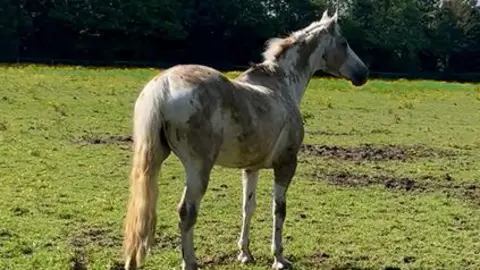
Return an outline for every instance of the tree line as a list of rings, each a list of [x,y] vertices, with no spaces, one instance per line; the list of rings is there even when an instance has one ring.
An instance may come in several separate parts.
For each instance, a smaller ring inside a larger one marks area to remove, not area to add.
[[[134,61],[171,64],[192,62],[227,68],[236,65],[247,65],[251,62],[259,62],[266,39],[276,36],[283,36],[320,18],[326,8],[339,10],[342,29],[351,46],[373,70],[384,72],[418,73],[427,72],[457,73],[480,72],[480,8],[475,7],[476,0],[278,0],[0,0],[0,60],[6,62],[24,58],[49,59],[95,60],[107,63],[115,61]]]

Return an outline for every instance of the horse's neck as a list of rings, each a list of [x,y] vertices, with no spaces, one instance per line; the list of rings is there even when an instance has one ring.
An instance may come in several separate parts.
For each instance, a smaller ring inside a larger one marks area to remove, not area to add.
[[[288,89],[287,90],[295,101],[298,107],[300,104],[306,90],[308,84],[312,77],[314,72],[310,65],[308,59],[307,64],[298,62],[303,61],[293,53],[278,61],[280,69],[284,71],[286,84]]]
[[[295,101],[298,107],[299,103],[300,104],[306,90],[308,84],[312,76],[308,74],[300,73],[295,70],[291,70],[286,72],[286,82],[288,86],[288,90],[291,94],[292,92],[292,97]]]

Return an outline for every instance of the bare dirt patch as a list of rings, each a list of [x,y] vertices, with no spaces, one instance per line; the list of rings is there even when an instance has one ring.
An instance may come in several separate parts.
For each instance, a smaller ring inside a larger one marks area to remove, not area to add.
[[[110,229],[98,226],[86,226],[73,233],[73,235],[70,239],[70,245],[75,252],[74,256],[70,259],[71,269],[74,270],[88,270],[88,264],[84,250],[85,246],[92,245],[104,247],[121,247],[121,236],[116,234]],[[110,269],[123,269],[123,265],[117,263]]]
[[[34,249],[32,247],[28,246],[25,246],[21,248],[21,253],[24,255],[32,255],[34,253]]]
[[[105,144],[128,145],[132,143],[134,141],[133,140],[132,136],[128,135],[111,135],[101,136],[85,135],[81,136],[81,137],[74,141],[75,143],[86,144],[96,145]]]
[[[98,136],[84,135],[72,142],[79,144],[83,146],[88,145],[116,145],[120,147],[121,149],[126,150],[130,150],[133,142],[133,140],[132,136],[128,135],[116,135]]]
[[[75,250],[75,253],[70,260],[70,269],[73,270],[87,270],[87,262],[85,258],[85,254],[80,250]]]
[[[472,183],[455,181],[448,173],[443,176],[436,176],[426,175],[415,177],[402,177],[387,175],[374,175],[358,173],[350,171],[337,171],[329,172],[322,170],[311,173],[307,173],[308,177],[322,181],[326,181],[332,185],[348,187],[357,187],[377,185],[384,186],[387,190],[392,190],[410,192],[430,192],[439,191],[449,196],[457,196],[468,199],[476,205],[480,205],[480,186]]]
[[[326,179],[330,184],[342,186],[354,187],[374,185],[383,185],[389,189],[394,189],[410,191],[417,189],[424,190],[422,189],[426,188],[421,185],[414,179],[406,177],[402,178],[397,178],[389,176],[383,175],[376,175],[360,174],[347,171],[338,171],[334,172],[317,172],[314,176],[319,179]]]
[[[442,157],[453,156],[455,152],[448,150],[431,148],[421,145],[410,146],[396,145],[381,145],[365,144],[350,147],[334,145],[325,145],[303,144],[299,153],[307,155],[334,159],[350,161],[386,161],[390,160],[405,161],[421,158],[438,158]],[[89,136],[85,135],[74,141],[77,143],[94,145],[109,144],[119,145],[124,149],[128,149],[133,142],[132,136],[127,135]]]
[[[124,265],[124,264],[120,262],[117,262],[115,263],[114,264],[112,267],[111,266],[109,270],[125,270]]]
[[[381,145],[377,146],[370,144],[365,144],[357,146],[348,147],[335,145],[325,145],[303,144],[299,153],[312,156],[316,156],[349,161],[387,161],[391,160],[404,161],[412,160],[420,158],[436,158],[454,155],[453,152],[441,149],[435,149],[420,145],[412,146],[386,145]]]
[[[326,261],[330,258],[330,255],[324,252],[320,251],[315,251],[311,256],[310,260],[309,260],[312,264],[312,266],[317,265],[323,264]]]
[[[121,240],[120,236],[115,234],[110,230],[104,228],[98,227],[87,227],[83,228],[74,234],[70,241],[70,245],[76,248],[82,248],[90,244],[93,244],[99,246],[108,247],[121,246]]]
[[[8,240],[14,237],[15,236],[14,233],[10,232],[9,230],[4,228],[0,228],[0,240]]]
[[[223,265],[228,265],[236,263],[236,258],[237,254],[235,253],[219,253],[221,254],[216,254],[208,257],[208,256],[200,261],[199,264],[200,267],[216,266]]]
[[[30,213],[30,210],[26,208],[18,207],[14,207],[16,208],[12,208],[12,211],[15,216],[22,216]]]
[[[359,131],[354,129],[349,130],[351,131],[344,131],[342,132],[338,131],[326,130],[310,131],[306,131],[306,133],[311,135],[318,136],[347,136],[362,135],[364,134]]]
[[[416,261],[416,258],[413,256],[406,256],[403,258],[403,262],[406,263],[412,263]]]
[[[181,244],[181,240],[179,235],[174,235],[164,234],[157,231],[156,233],[155,240],[154,248],[157,249],[172,249],[179,248]]]

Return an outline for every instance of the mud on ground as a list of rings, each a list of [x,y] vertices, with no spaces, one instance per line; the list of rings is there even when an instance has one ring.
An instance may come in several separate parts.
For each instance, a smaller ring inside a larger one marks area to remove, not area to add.
[[[312,156],[351,161],[387,161],[391,160],[404,161],[412,160],[422,158],[440,158],[454,155],[453,151],[432,148],[421,145],[410,146],[396,145],[381,145],[377,146],[370,144],[365,144],[357,146],[348,147],[335,145],[325,145],[303,144],[300,150],[301,154]]]
[[[70,238],[70,245],[74,251],[74,254],[70,260],[71,270],[87,270],[88,262],[84,250],[86,246],[91,245],[106,247],[122,247],[122,236],[118,233],[107,227],[93,226],[85,226],[74,232]],[[152,253],[161,249],[174,249],[180,247],[180,235],[168,235],[157,231],[155,237],[155,242],[152,248]],[[123,262],[115,262],[110,268],[110,270],[119,270],[124,269]]]
[[[83,250],[76,249],[75,252],[74,256],[70,259],[70,269],[73,270],[87,270],[87,262]]]
[[[92,136],[84,135],[82,136],[73,142],[87,144],[129,144],[133,142],[132,136],[126,135],[110,135],[102,137],[100,136]]]
[[[109,247],[113,247],[121,245],[121,239],[119,235],[118,235],[110,229],[101,227],[93,226],[88,226],[83,228],[78,231],[76,231],[70,239],[70,245],[75,248],[82,248],[90,244],[93,244],[97,246]]]
[[[480,205],[480,185],[472,183],[456,181],[447,173],[443,176],[433,176],[429,175],[404,177],[400,176],[395,176],[380,174],[379,175],[359,173],[345,170],[329,172],[324,170],[318,170],[314,172],[306,173],[307,177],[320,181],[327,181],[328,184],[346,187],[357,187],[378,185],[384,187],[389,190],[395,191],[416,192],[430,192],[439,191],[449,196],[458,196],[467,199],[476,205]]]
[[[447,173],[443,178],[427,175],[416,178],[408,177],[398,177],[386,175],[376,175],[360,174],[349,171],[326,172],[322,171],[317,171],[307,175],[316,179],[327,180],[330,184],[354,187],[358,186],[381,185],[390,190],[397,190],[427,192],[435,190],[440,190],[448,195],[460,195],[469,199],[480,205],[480,187],[474,184],[453,182],[451,176]],[[441,149],[429,147],[422,145],[382,145],[364,144],[356,146],[320,145],[310,144],[303,144],[298,154],[303,155],[355,162],[368,161],[410,161],[423,158],[437,158],[452,157],[459,153],[452,150]],[[114,144],[119,145],[124,148],[133,142],[132,137],[127,135],[109,135],[104,137],[88,136],[83,136],[76,142],[91,144]]]
[[[381,145],[377,146],[372,144],[365,144],[357,146],[348,147],[335,145],[325,145],[303,144],[299,153],[311,156],[323,157],[342,160],[359,161],[365,160],[370,161],[375,161],[394,160],[405,161],[420,158],[438,158],[452,156],[455,154],[452,150],[436,149],[421,145],[408,146],[398,145]],[[85,135],[75,141],[76,143],[89,144],[103,144],[130,145],[133,141],[132,136],[126,135],[89,136]]]

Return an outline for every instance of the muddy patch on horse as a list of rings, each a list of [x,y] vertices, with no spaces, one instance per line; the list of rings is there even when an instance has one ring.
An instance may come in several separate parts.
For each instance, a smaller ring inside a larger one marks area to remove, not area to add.
[[[401,161],[407,161],[422,158],[438,158],[455,155],[452,151],[432,148],[420,145],[411,146],[393,145],[383,145],[363,144],[363,145],[347,147],[348,146],[328,145],[303,144],[300,150],[301,154],[312,156],[323,157],[333,159],[349,161],[388,161],[392,160]]]

